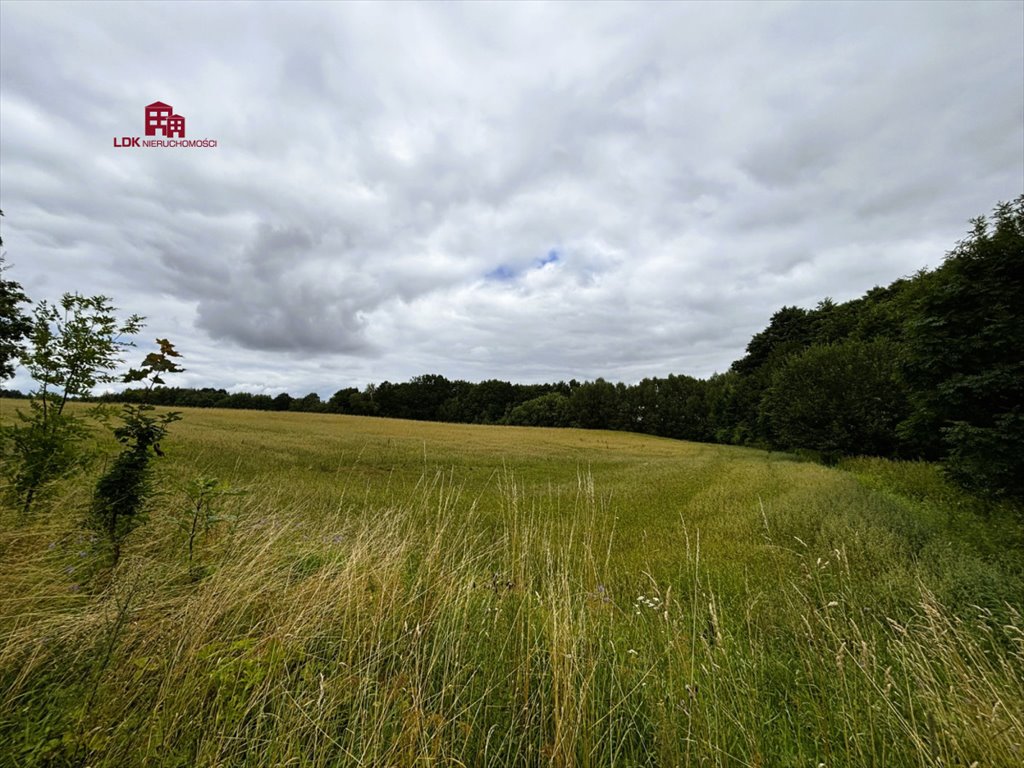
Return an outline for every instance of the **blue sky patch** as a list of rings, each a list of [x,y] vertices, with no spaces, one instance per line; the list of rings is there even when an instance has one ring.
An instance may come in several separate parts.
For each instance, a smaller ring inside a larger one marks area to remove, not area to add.
[[[513,268],[503,264],[485,274],[485,278],[489,280],[502,281],[510,281],[519,277],[519,273]],[[560,262],[561,256],[557,249],[552,248],[546,255],[534,260],[533,269],[540,269],[549,264]]]
[[[486,278],[491,280],[508,281],[514,279],[516,276],[516,272],[503,264],[485,275]]]
[[[548,264],[555,263],[560,260],[560,253],[555,249],[550,249],[547,255],[537,260],[537,266],[542,267]]]

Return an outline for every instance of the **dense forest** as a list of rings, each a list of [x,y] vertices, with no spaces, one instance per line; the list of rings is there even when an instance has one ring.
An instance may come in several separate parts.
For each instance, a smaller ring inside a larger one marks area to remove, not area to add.
[[[703,380],[684,375],[645,379],[634,385],[597,381],[526,385],[496,380],[471,383],[430,373],[402,383],[385,382],[339,390],[325,402],[315,393],[300,397],[165,387],[106,395],[99,399],[164,405],[337,413],[451,422],[623,430],[681,439],[810,451],[828,463],[845,454],[940,460],[954,479],[982,494],[1024,498],[1024,195],[975,220],[969,234],[947,255],[942,265],[873,289],[853,301],[837,303],[825,297],[813,310],[789,305],[778,310],[728,371]]]

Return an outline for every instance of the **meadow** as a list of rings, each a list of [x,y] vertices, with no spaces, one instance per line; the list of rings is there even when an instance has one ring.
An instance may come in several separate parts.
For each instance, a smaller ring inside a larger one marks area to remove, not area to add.
[[[757,766],[1019,766],[1024,760],[1024,531],[1018,511],[979,501],[948,484],[933,464],[854,458],[830,469],[787,454],[602,431],[437,424],[351,416],[182,409],[158,466],[159,489],[146,524],[131,534],[117,568],[106,568],[89,533],[80,528],[96,467],[66,482],[27,519],[13,506],[0,511],[0,766]],[[116,448],[97,430],[98,467]],[[11,419],[16,403],[2,401],[2,419]]]

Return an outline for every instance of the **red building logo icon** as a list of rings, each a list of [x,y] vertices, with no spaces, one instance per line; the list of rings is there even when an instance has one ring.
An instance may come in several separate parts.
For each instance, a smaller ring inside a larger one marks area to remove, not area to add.
[[[145,106],[145,136],[151,136],[162,135],[168,138],[185,138],[185,118],[180,115],[173,114],[173,106],[158,101]]]
[[[186,139],[185,118],[181,115],[175,114],[172,106],[160,101],[146,105],[145,110],[145,137],[135,136],[122,136],[113,138],[113,148],[179,148],[183,149],[206,148],[217,148],[218,141],[209,137]]]

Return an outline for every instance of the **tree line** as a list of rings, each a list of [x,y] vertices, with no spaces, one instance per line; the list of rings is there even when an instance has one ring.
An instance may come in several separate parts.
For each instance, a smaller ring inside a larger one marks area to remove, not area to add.
[[[1024,194],[1011,203],[999,204],[990,216],[975,219],[967,236],[950,251],[941,265],[872,289],[856,299],[839,304],[825,297],[812,310],[789,305],[778,310],[727,371],[704,379],[683,375],[647,378],[633,385],[597,380],[528,385],[496,380],[472,383],[429,373],[398,384],[390,382],[340,389],[324,402],[315,392],[302,397],[228,392],[224,390],[163,387],[105,395],[100,399],[160,405],[335,413],[449,422],[622,430],[680,439],[813,452],[828,463],[848,454],[941,460],[952,478],[984,494],[1024,498]]]

